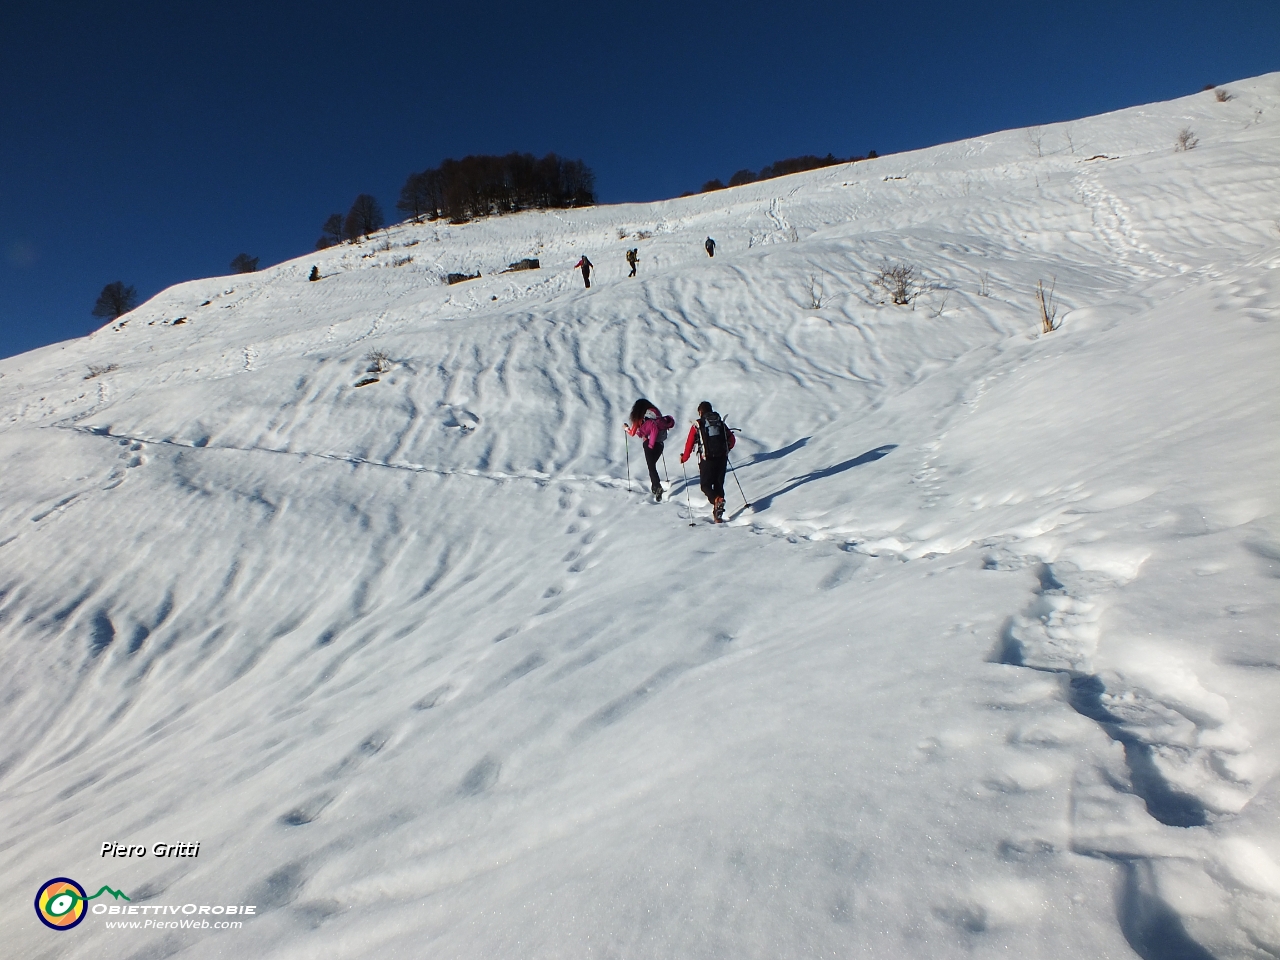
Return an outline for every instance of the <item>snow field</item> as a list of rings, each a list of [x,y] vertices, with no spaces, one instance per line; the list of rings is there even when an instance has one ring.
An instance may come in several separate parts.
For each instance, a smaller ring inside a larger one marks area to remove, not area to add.
[[[1228,104],[1210,94],[662,203],[525,214],[460,225],[413,224],[254,274],[181,283],[89,338],[0,362],[0,497],[0,698],[7,735],[0,763],[3,876],[19,957],[172,955],[530,957],[1022,956],[1265,957],[1280,951],[1280,834],[1277,830],[1277,414],[1280,74],[1232,84]],[[51,875],[114,884],[142,903],[217,897],[260,905],[251,927],[223,934],[105,932],[90,920],[55,944],[29,913],[30,892]],[[706,397],[741,431],[733,462],[753,507],[721,529],[701,523],[710,510],[676,460],[695,405]],[[647,504],[639,448],[628,493],[621,419],[639,394],[678,417],[667,450],[668,503]],[[197,861],[98,861],[101,842],[202,841]],[[915,264],[930,285],[913,308],[890,305],[869,281],[884,260]],[[1053,282],[1063,326],[1040,336],[1032,291]],[[589,292],[571,266],[584,251],[599,268]],[[1195,151],[1172,151],[1182,126],[1201,136]],[[482,280],[444,287],[443,274],[480,269]],[[541,258],[540,271],[497,273],[527,255]],[[640,276],[627,281],[624,250],[640,248]],[[391,355],[390,371],[370,373],[369,350]]]

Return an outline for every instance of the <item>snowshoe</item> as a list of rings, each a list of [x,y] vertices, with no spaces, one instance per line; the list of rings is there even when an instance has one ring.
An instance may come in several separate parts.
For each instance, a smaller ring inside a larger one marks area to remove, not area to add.
[[[713,505],[713,522],[722,524],[725,507],[725,502],[723,498],[717,498]]]

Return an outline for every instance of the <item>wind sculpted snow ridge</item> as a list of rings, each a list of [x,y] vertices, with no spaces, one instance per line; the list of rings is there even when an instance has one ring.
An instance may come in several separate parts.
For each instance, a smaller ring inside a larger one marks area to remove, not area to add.
[[[2,889],[14,957],[64,956],[471,957],[1270,957],[1280,954],[1278,593],[1276,319],[1280,312],[1280,73],[1171,102],[664,202],[525,214],[461,224],[416,223],[249,275],[181,283],[89,337],[0,362],[0,793]],[[56,875],[125,890],[135,904],[254,903],[242,930],[109,930],[96,914],[68,933],[47,932],[28,913],[34,889]],[[729,525],[718,528],[675,456],[699,400],[710,398],[738,430]],[[649,504],[639,448],[627,452],[620,421],[640,394],[678,417],[665,457],[666,502]],[[99,858],[104,843],[202,842],[198,859]],[[924,285],[912,306],[896,306],[872,280],[884,264],[914,265]],[[1042,334],[1033,293],[1041,280],[1059,305],[1059,330]],[[571,267],[584,252],[598,265],[590,291]],[[1194,151],[1173,150],[1182,127],[1200,136]],[[641,252],[638,278],[625,278],[629,247]],[[529,256],[540,270],[500,272]],[[483,275],[449,287],[447,273]]]

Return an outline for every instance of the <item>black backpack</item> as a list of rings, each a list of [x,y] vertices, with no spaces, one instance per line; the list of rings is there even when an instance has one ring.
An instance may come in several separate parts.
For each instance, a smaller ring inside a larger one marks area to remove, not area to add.
[[[727,459],[729,449],[728,440],[728,428],[718,414],[713,412],[709,416],[699,419],[699,435],[704,458],[711,459]]]

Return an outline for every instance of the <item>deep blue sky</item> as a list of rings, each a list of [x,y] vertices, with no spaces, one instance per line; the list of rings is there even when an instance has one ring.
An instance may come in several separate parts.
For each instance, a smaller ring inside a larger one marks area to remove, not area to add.
[[[345,212],[358,192],[373,192],[390,218],[406,175],[468,153],[553,152],[584,160],[595,172],[601,202],[662,199],[795,154],[897,152],[1003,129],[1091,115],[1280,69],[1279,0],[1093,0],[1066,2],[665,2],[587,4],[376,2],[15,2],[0,9],[0,357],[84,334],[99,324],[89,313],[102,285],[118,279],[135,286],[144,299],[176,281],[228,273],[230,259],[243,250],[267,265],[309,252],[328,213]]]

